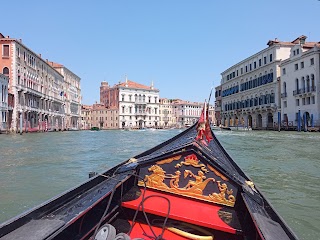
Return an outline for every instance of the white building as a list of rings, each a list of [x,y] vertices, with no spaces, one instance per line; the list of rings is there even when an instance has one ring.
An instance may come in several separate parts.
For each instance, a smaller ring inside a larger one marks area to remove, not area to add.
[[[119,124],[120,128],[133,127],[137,128],[154,127],[158,127],[160,119],[159,106],[159,90],[154,88],[152,83],[150,87],[140,84],[136,83],[132,81],[126,80],[127,82],[119,84]]]
[[[8,81],[9,81],[8,77],[0,73],[0,114],[0,133],[3,131],[7,130],[8,112]]]
[[[66,129],[75,129],[79,130],[81,126],[81,95],[80,78],[66,67],[60,64],[52,62],[49,62],[50,65],[56,69],[59,73],[63,75],[64,79],[64,84],[63,89],[61,93],[63,96],[65,101],[64,102],[65,114],[64,125]]]
[[[268,41],[268,47],[234,65],[226,70],[222,73],[221,88],[221,112],[222,124],[229,126],[242,126],[251,127],[254,129],[262,129],[273,128],[278,119],[278,113],[280,110],[280,64],[281,60],[287,59],[290,55],[292,47],[296,45],[300,38],[298,38],[292,42],[283,42],[276,39]]]
[[[290,57],[282,62],[280,66],[281,68],[281,113],[282,127],[284,128],[293,126],[297,128],[300,122],[300,129],[306,130],[311,127],[320,127],[320,80],[320,43],[309,43],[305,42],[306,37],[302,37],[291,50]]]
[[[204,105],[203,103],[186,101],[182,100],[176,100],[173,102],[174,108],[174,116],[176,119],[176,123],[178,127],[187,127],[193,125],[199,118]]]
[[[119,128],[133,128],[158,127],[160,121],[159,94],[159,90],[154,88],[153,83],[149,87],[126,79],[125,82],[119,83],[112,87],[109,86],[107,82],[102,82],[100,88],[100,103],[105,105],[107,107],[111,108],[115,107],[119,109],[119,125],[118,123]]]

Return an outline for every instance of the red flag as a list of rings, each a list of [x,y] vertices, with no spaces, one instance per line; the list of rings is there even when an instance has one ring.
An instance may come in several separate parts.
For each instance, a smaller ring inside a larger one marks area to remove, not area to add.
[[[209,120],[209,112],[207,107],[206,109],[206,103],[205,103],[199,119],[198,121],[197,128],[198,133],[196,137],[196,140],[201,140],[202,143],[206,145],[213,139],[213,134],[212,136]]]
[[[213,138],[213,136],[211,130],[209,118],[209,106],[207,109],[206,119],[205,128],[205,133],[204,133],[206,137],[206,139],[209,143]]]

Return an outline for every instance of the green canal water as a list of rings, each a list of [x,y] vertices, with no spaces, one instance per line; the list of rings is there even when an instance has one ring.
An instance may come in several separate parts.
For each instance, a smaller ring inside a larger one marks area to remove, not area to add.
[[[5,221],[79,184],[88,179],[88,174],[92,171],[101,172],[174,136],[182,130],[130,131],[113,131],[97,131],[61,132],[15,135],[0,134],[0,223]],[[310,240],[319,239],[320,227],[320,133],[257,131],[215,131],[217,137],[228,152],[238,164],[252,179],[287,223],[300,238]]]

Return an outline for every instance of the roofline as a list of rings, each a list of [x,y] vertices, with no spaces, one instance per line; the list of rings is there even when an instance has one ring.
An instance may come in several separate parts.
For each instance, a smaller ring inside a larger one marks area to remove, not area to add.
[[[288,44],[288,43],[283,44],[283,42],[281,42],[276,44],[275,44],[269,47],[265,48],[262,50],[252,55],[237,63],[227,69],[220,74],[222,75],[234,68],[236,67],[234,66],[240,65],[245,62],[249,60],[251,58],[256,55],[258,55],[265,51],[265,50],[275,48],[279,46],[293,46],[297,44],[291,44],[293,43]]]
[[[22,46],[29,51],[33,53],[42,61],[47,64],[47,65],[61,76],[63,77],[63,75],[61,74],[49,64],[47,59],[45,60],[38,54],[36,53],[24,44],[23,45],[21,38],[20,40],[12,38],[8,38],[5,37],[1,38],[0,37],[0,41],[5,40],[3,41],[8,41],[17,43]],[[3,36],[1,33],[0,34]]]

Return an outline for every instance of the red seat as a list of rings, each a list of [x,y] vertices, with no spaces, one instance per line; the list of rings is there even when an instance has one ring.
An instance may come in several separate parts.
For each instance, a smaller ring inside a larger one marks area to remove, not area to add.
[[[164,217],[167,215],[168,209],[168,203],[163,197],[167,198],[170,202],[170,209],[169,218],[193,224],[200,226],[206,227],[230,233],[235,234],[240,231],[230,226],[220,219],[218,212],[222,207],[211,203],[208,203],[182,197],[153,190],[147,189],[144,196],[145,198],[152,195],[160,196],[146,199],[143,205],[145,212]],[[142,193],[139,198],[134,200],[122,203],[122,206],[128,208],[136,210],[142,199],[143,191],[145,190],[141,189]]]

